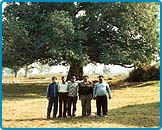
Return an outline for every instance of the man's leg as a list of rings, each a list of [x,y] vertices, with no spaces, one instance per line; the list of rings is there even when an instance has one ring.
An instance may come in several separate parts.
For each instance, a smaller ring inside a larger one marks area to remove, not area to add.
[[[50,114],[52,109],[53,101],[52,99],[49,99],[48,103],[47,112],[47,118],[49,119],[50,118]]]
[[[82,94],[80,98],[81,100],[82,112],[82,116],[86,116],[86,102],[84,94],[83,96]]]
[[[73,97],[68,97],[68,116],[71,116],[71,111],[72,99],[71,98]]]
[[[87,116],[91,115],[91,97],[89,96],[87,96],[86,100],[87,100],[86,104],[86,108]]]
[[[64,106],[63,113],[63,117],[66,117],[67,108],[68,102],[67,97],[67,93],[64,93],[63,100]]]
[[[59,116],[57,117],[62,117],[62,102],[63,104],[62,100],[63,102],[63,97],[62,93],[59,93]]]
[[[54,97],[54,103],[53,114],[53,118],[56,118],[58,107],[58,97]]]
[[[77,96],[75,97],[73,97],[73,112],[72,116],[76,116],[76,108],[77,100]]]
[[[96,97],[96,101],[97,113],[98,116],[101,116],[101,102],[102,104],[101,98],[102,97],[98,96]]]
[[[103,98],[102,103],[102,107],[103,115],[107,115],[108,109],[108,102],[107,104],[108,100],[107,102],[107,96],[106,95],[101,98]]]

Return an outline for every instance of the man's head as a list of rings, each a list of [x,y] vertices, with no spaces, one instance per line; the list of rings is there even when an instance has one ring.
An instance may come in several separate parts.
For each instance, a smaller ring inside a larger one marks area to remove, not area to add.
[[[102,83],[104,79],[103,75],[100,75],[99,78],[99,82]]]
[[[89,77],[87,76],[89,75],[87,75],[83,76],[84,83],[85,82],[87,82]]]
[[[65,77],[63,76],[62,75],[61,79],[64,84],[65,81]]]
[[[52,77],[52,81],[53,83],[56,82],[57,78],[56,77]]]
[[[76,76],[72,76],[71,78],[71,82],[75,82],[76,80]]]

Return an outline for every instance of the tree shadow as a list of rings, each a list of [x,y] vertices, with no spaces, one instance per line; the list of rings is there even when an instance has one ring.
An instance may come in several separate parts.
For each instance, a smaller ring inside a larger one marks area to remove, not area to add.
[[[121,82],[113,84],[110,84],[110,86],[112,90],[116,90],[117,88],[117,90],[127,88],[127,87],[134,88],[138,88],[143,87],[152,86],[158,83],[156,82],[158,81],[153,81],[149,82]]]
[[[110,122],[113,121],[115,123],[127,125],[143,127],[160,127],[160,102],[156,102],[152,103],[142,104],[130,105],[119,108],[110,110],[109,112],[110,114],[111,120],[109,120]]]
[[[27,118],[29,119],[4,119],[4,121],[16,121],[20,122],[25,121],[39,121],[48,120],[45,118],[29,118],[31,119]]]
[[[117,124],[121,124],[125,126],[139,127],[139,128],[144,127],[160,127],[160,104],[159,102],[155,102],[153,103],[143,104],[131,105],[125,106],[123,107],[110,110],[109,109],[109,113],[107,117],[96,117],[92,118],[86,117],[84,118],[80,116],[73,118],[57,118],[53,120],[48,120],[45,118],[40,118],[22,119],[14,119],[15,122],[16,121],[20,122],[25,121],[42,121],[44,120],[51,121],[51,123],[53,123],[60,124],[60,126],[62,126],[61,124],[70,124],[71,125],[80,123],[84,128],[84,125],[89,124],[99,123],[108,124],[114,123]],[[9,119],[4,119],[4,121],[14,121],[10,119]],[[104,126],[105,125],[101,126],[104,127]]]
[[[20,83],[18,84],[3,84],[2,89],[2,99],[4,100],[8,99],[9,100],[14,100],[29,99],[44,98],[46,95],[46,89],[48,84],[44,83],[39,83],[41,84],[35,83],[37,84],[31,83]]]
[[[93,122],[98,123],[108,124],[106,123],[112,124],[110,123],[121,124],[127,126],[145,127],[159,127],[160,125],[160,103],[158,102],[154,102],[156,103],[140,104],[134,105],[130,105],[123,107],[115,109],[110,110],[108,116],[106,117],[88,118],[76,117],[78,118],[69,119],[65,121],[66,120],[57,120],[53,122],[56,123],[60,123],[58,122],[67,123],[71,123],[71,121],[74,123],[80,123],[84,124],[95,123]]]
[[[8,99],[6,100],[15,100],[28,99],[45,98],[46,96],[46,89],[48,84],[46,83],[20,83],[16,84],[3,84],[2,89],[2,99],[4,100]],[[151,86],[157,84],[157,82],[155,81],[153,82],[146,82],[130,83],[126,83],[128,82],[121,83],[123,82],[116,84],[111,84],[111,89],[114,90],[119,89],[123,89],[129,87],[133,88],[142,87]]]

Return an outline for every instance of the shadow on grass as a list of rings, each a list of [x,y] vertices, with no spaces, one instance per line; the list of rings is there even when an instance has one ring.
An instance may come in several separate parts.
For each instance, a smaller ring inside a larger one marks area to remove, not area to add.
[[[46,96],[46,89],[48,84],[44,83],[39,84],[37,83],[38,84],[24,83],[26,84],[22,83],[18,83],[20,84],[3,84],[2,89],[2,99],[4,100],[6,99],[11,100],[28,99],[43,98]]]
[[[71,125],[72,126],[74,124],[82,124],[83,128],[85,124],[90,124],[95,122],[97,125],[97,123],[108,124],[114,123],[117,124],[121,124],[126,126],[139,127],[159,127],[160,125],[160,103],[158,102],[153,102],[155,103],[141,104],[133,105],[129,105],[124,107],[110,110],[108,116],[106,117],[101,117],[87,118],[89,117],[84,118],[80,117],[66,118],[57,118],[53,120],[48,120],[46,121],[50,121],[53,123],[60,124],[60,127],[62,123]],[[46,120],[46,118],[32,118],[30,119],[15,119],[14,121],[19,121],[17,122],[26,121],[39,121]],[[6,121],[11,121],[13,120],[3,120]],[[104,127],[104,125],[101,126]]]
[[[46,83],[21,83],[17,84],[3,84],[2,89],[2,96],[3,100],[7,99],[8,100],[15,100],[28,99],[45,98],[46,94],[46,89],[48,84]],[[129,87],[131,88],[152,86],[158,84],[157,82],[159,81],[152,81],[150,82],[145,82],[131,83],[123,82],[125,83],[112,84],[111,87],[112,90],[119,89],[123,89]]]
[[[150,86],[157,85],[159,81],[152,81],[148,82],[121,82],[113,84],[111,84],[111,88],[112,90],[121,89],[128,88],[126,87],[135,88],[146,87]]]

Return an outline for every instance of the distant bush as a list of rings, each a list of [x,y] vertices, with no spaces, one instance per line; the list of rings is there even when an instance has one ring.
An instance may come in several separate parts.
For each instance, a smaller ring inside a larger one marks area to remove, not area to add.
[[[144,81],[159,80],[160,78],[160,66],[156,67],[158,66],[151,66],[147,67],[149,66],[145,67],[147,66],[135,69],[129,73],[129,76],[126,80],[130,82],[137,82]]]

